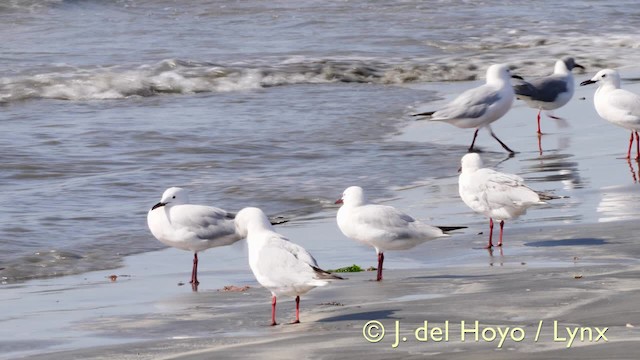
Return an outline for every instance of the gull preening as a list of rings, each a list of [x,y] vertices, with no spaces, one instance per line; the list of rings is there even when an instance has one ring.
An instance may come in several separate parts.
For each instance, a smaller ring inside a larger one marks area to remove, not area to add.
[[[159,203],[153,206],[148,213],[147,220],[149,228],[154,237],[164,244],[180,249],[190,251],[194,253],[191,282],[194,286],[200,283],[197,278],[198,252],[211,248],[229,245],[241,239],[236,230],[232,214],[224,210],[214,207],[201,205],[189,204],[189,198],[187,190],[177,187],[171,187],[164,192]]]
[[[487,249],[492,247],[493,219],[500,221],[500,236],[498,246],[503,246],[503,229],[505,220],[514,219],[524,214],[530,206],[544,203],[540,198],[540,194],[526,186],[523,179],[519,176],[511,174],[503,173],[486,168],[482,168],[482,160],[477,153],[470,153],[463,156],[461,160],[461,173],[459,177],[459,193],[464,203],[474,211],[488,217],[490,221],[489,239]]]
[[[486,71],[486,84],[466,91],[437,111],[419,113],[412,116],[428,116],[430,121],[443,121],[460,128],[476,128],[473,139],[468,151],[472,152],[480,128],[487,128],[491,136],[499,142],[501,146],[511,154],[515,153],[495,135],[491,128],[490,124],[505,115],[511,107],[515,96],[510,77],[522,78],[511,74],[508,66],[504,64],[493,64]]]
[[[538,110],[537,119],[537,134],[542,134],[540,124],[542,110],[549,111],[557,109],[567,104],[573,96],[575,87],[572,69],[577,68],[585,68],[581,65],[576,63],[573,57],[567,57],[556,61],[553,74],[549,76],[541,77],[526,81],[521,81],[521,83],[514,85],[514,90],[517,98],[526,102],[528,106]],[[563,120],[551,113],[547,113],[550,118],[558,120]]]
[[[368,204],[363,189],[358,186],[351,186],[344,191],[341,198],[335,204],[342,204],[337,213],[337,223],[340,229],[345,236],[361,243],[374,247],[378,256],[377,281],[382,280],[382,275],[384,256],[384,252],[388,250],[407,250],[427,241],[450,236],[446,232],[452,230],[460,229],[465,227],[436,227],[421,222],[393,207],[384,205]]]
[[[602,69],[592,79],[584,81],[580,84],[582,86],[590,84],[597,83],[598,87],[594,96],[594,105],[596,110],[600,117],[614,124],[627,129],[631,131],[627,159],[631,159],[631,151],[635,134],[637,155],[635,160],[640,160],[640,141],[638,133],[640,130],[640,96],[634,93],[620,88],[620,75],[616,70],[608,69]]]
[[[320,269],[316,261],[309,252],[302,247],[291,242],[285,237],[274,230],[269,220],[262,210],[254,207],[247,207],[238,212],[235,219],[235,226],[241,237],[247,237],[249,265],[257,281],[272,293],[272,325],[276,325],[276,299],[278,295],[295,296],[296,308],[296,319],[293,323],[299,323],[299,312],[300,296],[316,287],[327,285],[329,281],[343,278]]]

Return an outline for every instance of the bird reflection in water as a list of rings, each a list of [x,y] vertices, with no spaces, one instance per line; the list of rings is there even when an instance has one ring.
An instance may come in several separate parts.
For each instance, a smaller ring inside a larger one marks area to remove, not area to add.
[[[638,179],[640,178],[640,163],[638,160],[634,160],[627,158],[627,162],[631,173],[632,178],[634,183],[638,183]],[[638,170],[636,171],[633,163],[635,163],[637,167],[638,165]]]
[[[493,267],[496,262],[496,258],[494,258],[494,251],[495,251],[493,247],[489,248],[487,248],[487,249],[489,256],[489,266]],[[504,247],[498,247],[497,249],[499,257],[497,259],[499,267],[504,265],[503,260],[504,255],[503,248]]]

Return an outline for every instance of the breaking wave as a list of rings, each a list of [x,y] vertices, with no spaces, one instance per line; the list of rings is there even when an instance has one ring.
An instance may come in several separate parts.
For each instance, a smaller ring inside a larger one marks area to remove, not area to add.
[[[64,67],[45,73],[13,76],[0,79],[0,100],[6,102],[33,99],[91,100],[119,99],[134,96],[146,97],[161,94],[188,94],[204,92],[224,92],[259,89],[268,87],[301,84],[316,84],[342,82],[388,84],[398,84],[416,81],[451,80],[462,80],[474,78],[476,74],[473,67],[465,71],[454,67],[442,65],[399,64],[395,65],[361,60],[344,60],[286,61],[277,65],[255,64],[221,65],[208,63],[171,59],[162,61],[154,65],[145,65],[132,69],[125,69],[121,66],[87,69]]]
[[[221,92],[242,91],[297,84],[358,83],[387,84],[397,85],[416,82],[465,81],[483,78],[486,67],[489,63],[504,62],[528,76],[537,76],[549,73],[555,60],[563,56],[572,55],[591,72],[604,67],[613,67],[637,64],[640,56],[629,56],[623,59],[612,55],[623,49],[640,49],[640,39],[622,35],[609,35],[605,37],[573,36],[563,39],[548,39],[532,36],[508,43],[489,38],[478,41],[456,43],[432,42],[428,45],[454,54],[447,56],[414,59],[398,58],[354,58],[312,59],[301,57],[273,60],[261,60],[224,64],[176,59],[166,59],[155,64],[130,67],[119,65],[107,67],[80,68],[68,65],[57,65],[49,67],[46,72],[37,72],[33,69],[0,78],[0,103],[33,99],[90,100],[122,99],[134,96],[145,97],[161,94],[189,94],[205,92]],[[587,54],[583,49],[590,49]]]

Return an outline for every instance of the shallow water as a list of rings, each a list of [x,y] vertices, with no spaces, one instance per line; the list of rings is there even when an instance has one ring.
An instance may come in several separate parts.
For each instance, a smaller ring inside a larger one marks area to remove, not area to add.
[[[634,65],[640,60],[637,32],[640,11],[633,1],[580,1],[569,7],[550,1],[486,1],[481,4],[465,1],[405,1],[396,3],[288,1],[268,2],[195,1],[186,6],[172,1],[113,1],[14,0],[0,3],[0,34],[4,44],[0,60],[0,118],[4,130],[0,136],[0,180],[5,206],[0,216],[0,273],[5,283],[117,266],[124,255],[162,248],[146,229],[145,213],[167,186],[188,186],[193,201],[235,210],[248,205],[260,206],[270,213],[297,217],[329,207],[347,185],[365,186],[374,200],[391,196],[393,189],[423,184],[433,196],[431,202],[445,209],[442,216],[463,215],[460,222],[481,221],[461,208],[454,187],[428,184],[455,174],[460,154],[464,152],[472,134],[449,127],[434,126],[415,138],[397,136],[410,121],[406,115],[422,104],[446,98],[473,84],[453,81],[482,79],[488,63],[507,62],[527,77],[548,73],[555,59],[570,53],[592,73],[598,68]],[[624,181],[593,176],[594,168],[581,168],[595,157],[588,145],[575,146],[569,130],[543,138],[543,146],[552,150],[538,156],[529,118],[495,130],[529,152],[503,163],[503,168],[542,183],[545,189],[588,194],[589,189],[629,184],[629,170],[619,161],[600,161],[609,175],[626,172]],[[544,221],[594,221],[627,216],[611,214],[612,203],[625,200],[626,189],[619,201],[612,195],[598,207],[596,197],[570,198],[565,209],[528,218]],[[607,158],[623,153],[602,137],[623,141],[624,133],[598,123],[597,136]],[[498,165],[502,152],[480,138],[490,165]],[[598,24],[610,24],[604,32]]]

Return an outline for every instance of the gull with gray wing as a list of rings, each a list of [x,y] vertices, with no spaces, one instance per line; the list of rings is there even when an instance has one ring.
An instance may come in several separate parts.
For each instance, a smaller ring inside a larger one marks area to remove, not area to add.
[[[250,267],[257,281],[272,293],[272,320],[271,325],[276,325],[276,300],[278,295],[295,296],[296,308],[296,320],[292,323],[299,323],[300,296],[319,286],[325,286],[332,280],[342,280],[342,278],[319,268],[317,262],[309,252],[299,245],[292,243],[289,239],[275,231],[267,217],[261,209],[253,207],[248,207],[239,211],[235,219],[235,224],[238,234],[247,239]]]
[[[156,239],[169,246],[193,252],[194,256],[191,279],[190,283],[196,287],[199,283],[197,278],[198,258],[198,252],[203,251],[210,248],[229,245],[243,238],[236,233],[233,214],[221,209],[209,206],[190,204],[187,190],[179,187],[171,187],[164,192],[159,203],[153,206],[148,213],[147,220],[149,229]]]
[[[501,146],[511,154],[515,153],[495,135],[491,128],[490,124],[504,116],[511,107],[515,96],[509,77],[522,78],[516,75],[512,76],[508,66],[504,64],[493,64],[486,71],[486,84],[466,91],[437,111],[414,114],[413,116],[427,117],[431,121],[439,121],[446,122],[460,128],[476,128],[474,136],[468,151],[473,151],[475,142],[480,128],[487,128],[491,136],[498,141]]]
[[[567,57],[556,61],[553,74],[549,76],[541,77],[526,81],[522,80],[521,82],[514,85],[514,90],[517,98],[526,102],[529,107],[539,110],[537,116],[538,134],[542,134],[540,124],[542,110],[548,111],[557,109],[568,103],[573,96],[575,87],[572,69],[577,68],[585,68],[581,65],[576,63],[573,57]],[[562,119],[548,112],[548,117],[558,120]]]
[[[597,112],[602,118],[614,124],[631,131],[627,159],[631,159],[631,151],[635,134],[637,155],[635,160],[640,160],[640,138],[638,132],[640,129],[640,95],[631,92],[620,88],[620,75],[616,70],[608,69],[602,69],[592,79],[584,81],[580,84],[582,86],[597,83],[598,87],[594,96],[594,105]]]
[[[382,280],[384,252],[388,250],[407,250],[428,241],[451,236],[446,232],[466,228],[462,226],[450,227],[440,227],[432,226],[417,220],[412,217],[393,207],[384,205],[368,204],[363,189],[358,186],[351,186],[344,191],[341,198],[335,204],[342,204],[337,214],[337,224],[344,235],[358,242],[374,247],[378,256],[377,281]]]
[[[500,220],[500,236],[498,246],[503,246],[503,234],[504,220],[514,219],[524,214],[530,206],[537,204],[544,204],[539,193],[526,186],[523,179],[519,176],[500,172],[486,168],[482,168],[482,160],[477,153],[470,153],[463,156],[461,160],[461,173],[459,177],[459,194],[464,203],[474,211],[484,215],[490,219],[490,225],[489,240],[486,248],[492,248],[493,220]]]

